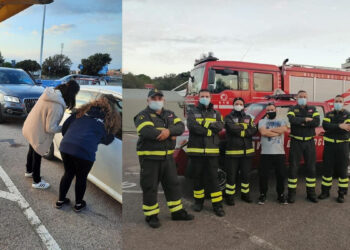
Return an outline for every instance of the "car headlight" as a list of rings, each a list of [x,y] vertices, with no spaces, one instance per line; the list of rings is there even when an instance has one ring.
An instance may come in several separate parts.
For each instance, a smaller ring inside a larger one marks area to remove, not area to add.
[[[4,100],[8,102],[20,103],[20,102],[19,98],[11,96],[4,96]]]

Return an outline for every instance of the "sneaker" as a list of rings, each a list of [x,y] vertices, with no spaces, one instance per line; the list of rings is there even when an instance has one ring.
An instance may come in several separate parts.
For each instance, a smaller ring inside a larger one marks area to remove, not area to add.
[[[152,215],[150,216],[146,216],[145,220],[149,226],[153,228],[157,228],[161,226],[160,222],[157,215]]]
[[[43,179],[38,183],[33,183],[32,186],[33,188],[40,189],[46,189],[50,187],[50,184],[43,180]]]
[[[287,200],[284,194],[278,195],[278,198],[277,199],[280,204],[284,204],[284,205],[288,204]]]
[[[55,203],[55,207],[58,209],[61,209],[62,208],[64,204],[69,204],[70,202],[71,201],[67,198],[66,198],[62,201],[60,201],[60,200]]]
[[[259,205],[263,205],[265,203],[266,199],[266,195],[264,194],[260,194],[259,198],[258,199],[258,203]]]
[[[30,178],[34,177],[33,176],[33,174],[31,171],[30,173],[26,172],[25,173],[25,177]]]
[[[182,220],[186,221],[193,220],[194,218],[194,216],[190,214],[188,214],[186,210],[182,209],[181,210],[171,213],[171,216],[172,220]]]
[[[80,212],[84,209],[86,208],[86,203],[83,199],[82,202],[78,204],[77,203],[74,207],[74,211],[76,212]]]
[[[225,216],[225,212],[222,206],[217,206],[213,207],[213,208],[215,215],[221,217]]]

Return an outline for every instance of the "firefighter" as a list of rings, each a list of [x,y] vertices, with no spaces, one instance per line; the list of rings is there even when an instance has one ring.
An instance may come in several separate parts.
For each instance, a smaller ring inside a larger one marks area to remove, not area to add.
[[[209,92],[206,88],[199,91],[199,103],[193,110],[188,113],[187,125],[189,130],[189,138],[187,150],[187,153],[190,157],[190,162],[193,174],[194,182],[194,188],[193,193],[195,202],[193,207],[196,212],[202,211],[205,195],[205,184],[207,184],[207,191],[210,195],[211,200],[214,212],[216,215],[221,217],[225,215],[222,204],[222,191],[219,190],[219,186],[217,173],[219,162],[219,133],[223,128],[223,124],[222,117],[219,111],[215,110],[211,101],[211,97]]]
[[[316,203],[318,202],[315,191],[316,183],[316,152],[314,139],[315,133],[315,127],[319,126],[320,122],[320,115],[317,111],[315,106],[311,106],[307,105],[307,100],[308,96],[306,91],[300,90],[297,95],[297,105],[290,107],[290,108],[287,114],[291,128],[290,138],[291,137],[290,145],[289,164],[290,162],[288,177],[288,203],[294,203],[295,199],[297,184],[297,177],[298,167],[302,156],[304,157],[307,174],[306,175],[306,184],[307,200]]]
[[[143,191],[143,209],[146,221],[150,227],[155,228],[159,227],[160,223],[157,215],[159,214],[159,206],[157,202],[157,195],[159,182],[161,182],[165,195],[169,209],[171,213],[172,220],[191,220],[195,217],[185,211],[181,200],[180,183],[177,176],[175,163],[173,159],[173,154],[175,146],[175,141],[176,137],[182,134],[184,130],[184,123],[171,111],[163,108],[164,102],[164,97],[162,91],[155,89],[151,89],[148,94],[148,106],[137,115],[135,116],[134,121],[139,137],[137,144],[137,153],[141,167],[140,180],[141,187]]]
[[[225,167],[227,175],[227,180],[225,192],[225,198],[227,205],[235,205],[234,198],[236,191],[236,176],[239,170],[241,179],[241,199],[246,202],[251,203],[252,201],[249,194],[250,193],[249,174],[252,164],[252,158],[254,154],[254,149],[252,141],[252,136],[258,131],[254,123],[254,119],[249,115],[244,112],[244,99],[238,97],[233,100],[234,108],[230,114],[224,117],[227,141],[225,153]]]
[[[332,185],[333,173],[334,171],[338,177],[338,195],[337,202],[342,203],[344,202],[344,196],[347,192],[348,184],[347,170],[349,158],[350,124],[350,113],[342,108],[344,101],[342,95],[336,95],[334,102],[334,111],[328,112],[323,120],[323,127],[325,131],[324,137],[324,144],[325,142],[323,157],[323,167],[322,185],[321,187],[322,191],[318,199],[327,199],[330,195],[330,189]]]

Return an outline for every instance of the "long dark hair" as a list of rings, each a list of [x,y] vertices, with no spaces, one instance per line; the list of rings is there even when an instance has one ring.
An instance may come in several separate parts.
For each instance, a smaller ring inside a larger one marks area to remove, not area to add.
[[[62,94],[62,96],[66,104],[67,108],[71,110],[72,109],[75,107],[76,101],[76,96],[80,89],[80,88],[79,84],[75,81],[73,80],[71,80],[64,84],[59,85],[54,89],[60,90]]]

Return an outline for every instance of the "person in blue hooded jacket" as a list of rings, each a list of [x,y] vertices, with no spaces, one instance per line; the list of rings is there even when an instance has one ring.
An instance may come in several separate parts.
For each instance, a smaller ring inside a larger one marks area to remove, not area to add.
[[[64,204],[68,204],[70,201],[66,196],[74,177],[76,177],[75,191],[76,201],[74,209],[77,213],[86,207],[86,203],[83,199],[86,189],[87,177],[95,161],[96,154],[99,143],[110,145],[121,128],[121,118],[116,106],[117,100],[111,95],[102,95],[101,97],[89,103],[82,106],[65,121],[62,128],[63,138],[59,148],[63,160],[65,171],[60,183],[59,194],[59,199],[56,203],[56,208],[61,208]]]

